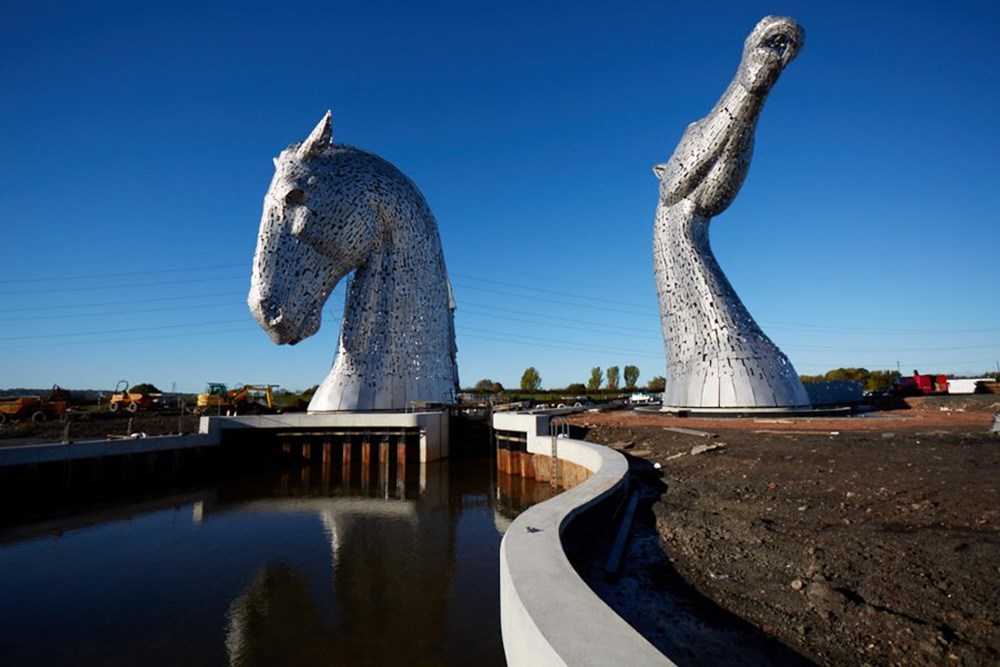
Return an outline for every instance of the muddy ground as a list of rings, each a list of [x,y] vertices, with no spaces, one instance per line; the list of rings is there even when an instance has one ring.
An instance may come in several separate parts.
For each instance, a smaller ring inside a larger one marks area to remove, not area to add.
[[[29,419],[0,423],[0,446],[30,444],[51,442],[92,440],[97,439],[130,437],[134,434],[161,435],[197,432],[200,418],[189,411],[183,414],[177,411],[139,411],[133,414],[122,411],[116,413],[106,412],[70,412],[67,420],[53,420],[37,424]]]
[[[675,570],[696,591],[819,665],[997,665],[1000,658],[1000,434],[990,433],[1000,396],[910,399],[908,408],[835,419],[710,419],[676,418],[625,411],[576,415],[572,420],[588,440],[615,446],[653,473],[660,495],[651,499],[648,514],[669,560],[656,564],[655,553],[628,565],[653,588],[674,586],[665,570]],[[663,623],[676,623],[676,612],[664,620],[656,598],[638,591],[618,598],[627,611],[646,625],[647,637],[663,631]]]

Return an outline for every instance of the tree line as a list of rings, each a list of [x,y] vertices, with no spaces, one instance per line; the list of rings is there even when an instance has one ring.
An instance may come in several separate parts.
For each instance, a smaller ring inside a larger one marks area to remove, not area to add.
[[[897,378],[901,377],[897,370],[880,370],[870,371],[864,368],[855,368],[839,368],[830,370],[822,375],[801,375],[800,378],[803,383],[813,383],[827,381],[854,381],[860,383],[866,392],[877,392],[887,390]]]
[[[624,368],[613,366],[607,368],[593,367],[586,383],[580,382],[570,384],[563,389],[554,389],[550,391],[562,391],[566,393],[576,395],[639,390],[640,369],[634,365],[625,365]],[[521,377],[519,387],[521,392],[542,392],[542,377],[534,366],[526,368]],[[492,394],[502,393],[505,389],[501,383],[486,378],[479,381],[472,389],[475,393]],[[654,376],[644,389],[654,392],[662,392],[665,386],[665,379],[661,376]]]
[[[596,366],[591,369],[589,377],[586,382],[571,383],[564,388],[554,388],[549,391],[561,391],[572,395],[592,394],[602,392],[633,391],[640,389],[638,382],[640,375],[639,367],[627,364],[623,369],[615,365],[604,369]],[[897,370],[871,370],[853,367],[832,369],[821,375],[800,375],[802,383],[811,383],[827,381],[854,381],[860,383],[866,391],[884,391],[901,375]],[[519,390],[523,392],[542,392],[542,378],[538,370],[533,366],[526,369],[520,379]],[[484,394],[497,394],[505,391],[503,385],[490,379],[481,379],[473,388],[474,392]],[[654,376],[643,389],[652,392],[664,392],[666,383],[664,376]]]

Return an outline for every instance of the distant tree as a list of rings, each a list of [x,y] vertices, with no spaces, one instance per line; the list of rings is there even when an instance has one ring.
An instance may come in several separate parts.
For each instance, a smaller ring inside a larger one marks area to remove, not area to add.
[[[477,393],[490,394],[502,393],[504,390],[503,385],[490,379],[482,379],[474,386],[473,391]]]
[[[572,383],[566,387],[566,393],[576,395],[582,394],[586,393],[587,389],[586,385],[582,383]]]
[[[647,386],[647,390],[651,392],[664,392],[666,385],[666,381],[664,377],[660,376],[654,376],[649,382]]]
[[[537,371],[534,367],[529,367],[524,372],[521,378],[520,385],[520,389],[523,391],[533,392],[538,390],[541,386],[541,378]]]
[[[640,372],[637,366],[631,365],[626,365],[624,368],[624,376],[626,389],[631,390],[635,390],[640,373]]]
[[[889,370],[868,371],[868,369],[851,367],[832,369],[821,375],[804,375],[799,378],[804,383],[812,383],[828,381],[851,381],[860,383],[866,391],[874,392],[886,390],[900,375],[899,371]]]
[[[607,384],[609,391],[617,391],[620,377],[620,370],[618,366],[613,366],[606,369]]]
[[[591,375],[587,383],[587,392],[596,392],[599,390],[603,380],[603,370],[599,367],[593,367],[591,371]]]
[[[317,390],[318,390],[319,386],[318,384],[310,387],[299,393],[298,397],[301,402],[308,404],[311,400]]]
[[[127,390],[129,393],[144,394],[162,394],[161,390],[151,383],[140,383],[133,386]]]
[[[851,368],[839,368],[828,371],[824,376],[827,381],[855,381],[864,384],[871,374],[866,368]]]
[[[876,392],[883,391],[887,389],[892,385],[894,381],[900,377],[900,372],[895,370],[877,370],[871,372],[864,384],[865,391]]]

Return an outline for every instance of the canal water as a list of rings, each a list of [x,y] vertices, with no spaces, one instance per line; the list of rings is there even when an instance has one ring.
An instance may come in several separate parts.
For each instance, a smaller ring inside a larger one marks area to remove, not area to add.
[[[497,474],[491,460],[446,461],[412,467],[405,479],[387,483],[338,479],[317,466],[223,481],[127,504],[107,504],[64,513],[40,523],[0,529],[0,663],[9,667],[24,665],[255,665],[340,664],[363,665],[504,665],[499,624],[499,544],[505,527],[519,510],[552,494],[548,486]]]

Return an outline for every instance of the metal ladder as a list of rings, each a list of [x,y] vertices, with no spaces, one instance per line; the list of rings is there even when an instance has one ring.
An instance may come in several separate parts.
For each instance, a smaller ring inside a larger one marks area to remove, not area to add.
[[[567,437],[569,436],[569,423],[567,419],[563,417],[554,417],[549,423],[551,442],[550,477],[549,483],[553,488],[557,488],[560,484],[560,469],[558,457],[558,439],[560,435]]]

